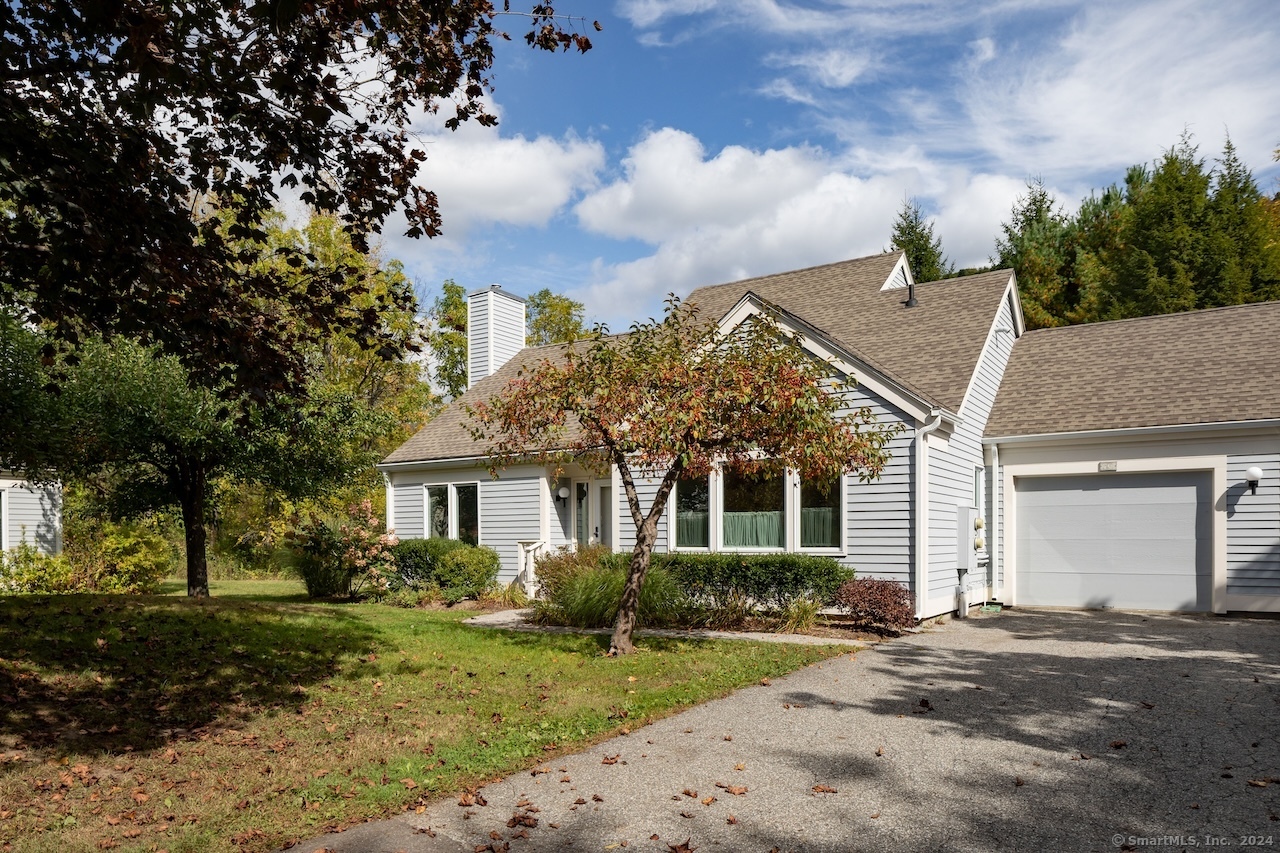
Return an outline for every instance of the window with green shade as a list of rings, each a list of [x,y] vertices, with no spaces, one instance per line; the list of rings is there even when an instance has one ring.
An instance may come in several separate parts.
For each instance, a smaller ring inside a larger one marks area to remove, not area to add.
[[[727,471],[723,477],[723,517],[722,540],[724,548],[785,548],[785,482],[782,476],[748,477]]]
[[[473,484],[455,485],[455,492],[458,523],[458,539],[466,544],[473,545],[479,545],[479,529],[478,484]]]
[[[802,548],[838,548],[841,543],[840,531],[841,509],[841,482],[839,478],[825,483],[802,482],[800,492],[800,544]]]
[[[675,498],[676,512],[676,534],[675,543],[677,548],[707,548],[710,544],[710,529],[709,476],[696,479],[682,479],[677,482]]]
[[[426,536],[431,537],[448,538],[450,534],[450,526],[448,492],[448,486],[429,486],[426,491],[427,499],[427,522]]]

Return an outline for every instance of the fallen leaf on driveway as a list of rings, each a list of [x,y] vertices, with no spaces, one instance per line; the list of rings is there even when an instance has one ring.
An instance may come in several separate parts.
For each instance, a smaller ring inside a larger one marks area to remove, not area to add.
[[[749,792],[747,786],[733,786],[725,784],[726,783],[716,782],[716,787],[720,788],[732,795],[739,796],[744,795]]]
[[[682,792],[682,794],[692,799],[698,799],[698,792],[689,788],[685,788]]]
[[[734,770],[739,771],[745,771],[746,767],[745,763],[740,763],[735,766]]]
[[[1122,740],[1114,740],[1109,744],[1112,749],[1122,749],[1127,746],[1127,742]]]
[[[1264,788],[1269,784],[1268,780],[1264,779],[1252,779],[1248,781],[1248,785],[1255,787]]]
[[[712,796],[708,796],[700,801],[704,806],[709,806],[715,802],[716,802],[716,797]]]
[[[1025,781],[1022,777],[1018,776],[1019,777],[1015,777],[1015,781],[1014,783],[1016,787],[1020,787],[1026,785]]]
[[[686,841],[675,845],[671,844],[668,845],[669,853],[692,853],[699,848],[690,846],[690,840],[688,837]]]
[[[617,763],[620,757],[620,753],[612,756],[607,755],[602,757],[601,765],[613,765]]]
[[[812,789],[815,793],[828,793],[833,794],[838,793],[837,789],[826,785],[819,784],[813,786]]]

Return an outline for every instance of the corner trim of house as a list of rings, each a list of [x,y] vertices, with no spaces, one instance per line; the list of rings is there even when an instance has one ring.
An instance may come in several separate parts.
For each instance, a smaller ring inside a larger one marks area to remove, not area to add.
[[[0,552],[8,551],[10,547],[9,536],[9,488],[0,488]]]
[[[383,470],[382,475],[384,483],[386,507],[385,510],[385,527],[388,532],[393,532],[395,528],[395,509],[394,488],[391,474]]]

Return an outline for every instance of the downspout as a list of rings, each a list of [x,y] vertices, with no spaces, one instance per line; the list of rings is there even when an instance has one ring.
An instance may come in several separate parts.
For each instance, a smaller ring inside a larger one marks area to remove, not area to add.
[[[933,420],[916,430],[916,544],[916,568],[915,585],[917,618],[924,618],[928,596],[928,541],[929,509],[927,436],[939,428],[942,420],[942,411],[934,407],[929,414]]]

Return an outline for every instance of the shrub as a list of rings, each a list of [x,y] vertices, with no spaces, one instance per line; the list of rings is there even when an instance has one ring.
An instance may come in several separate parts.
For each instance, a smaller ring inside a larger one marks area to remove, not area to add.
[[[171,568],[171,552],[167,542],[159,535],[138,524],[103,524],[103,534],[96,549],[94,564],[88,572],[90,585],[96,592],[135,594],[155,593]],[[74,561],[79,552],[73,552],[68,558]]]
[[[656,556],[654,561],[670,571],[697,603],[712,612],[741,610],[744,601],[766,611],[783,613],[801,599],[812,599],[821,605],[831,602],[840,587],[854,572],[828,557],[794,554],[673,554]]]
[[[450,605],[467,598],[475,598],[495,584],[500,567],[500,559],[497,552],[488,547],[464,545],[447,553],[440,559],[433,581],[440,587],[444,600]]]
[[[24,543],[6,552],[0,552],[0,591],[7,593],[24,594],[52,594],[84,591],[83,579],[76,577],[69,562],[62,556],[48,556],[32,545]]]
[[[458,540],[436,537],[425,539],[402,539],[392,550],[394,561],[394,568],[389,579],[392,588],[406,587],[412,589],[421,589],[434,583],[440,562],[449,553],[469,546]]]
[[[307,521],[287,533],[285,538],[295,555],[294,567],[303,580],[309,596],[314,598],[347,595],[355,596],[366,586],[376,596],[382,595],[390,586],[388,577],[394,570],[392,551],[398,540],[393,535],[378,533],[379,521],[372,511],[371,501],[365,500],[348,508],[346,521],[323,519],[312,512]]]
[[[554,551],[545,553],[536,560],[535,572],[539,588],[539,596],[544,598],[552,596],[561,585],[578,575],[594,571],[603,567],[623,570],[627,567],[630,555],[613,553],[603,546],[595,545],[574,550],[567,546],[563,546]]]
[[[845,582],[839,588],[835,597],[836,605],[859,624],[892,628],[913,627],[916,623],[912,595],[906,587],[895,581],[870,578],[856,578]]]
[[[583,628],[606,628],[613,624],[620,605],[627,572],[624,567],[597,566],[561,575],[551,587],[542,587],[547,596],[535,602],[534,620],[541,623]],[[651,567],[642,586],[636,624],[650,627],[687,624],[691,613],[691,602],[678,582],[669,571],[655,565]]]

